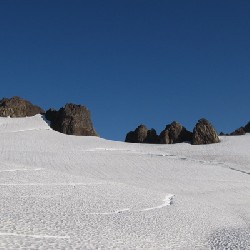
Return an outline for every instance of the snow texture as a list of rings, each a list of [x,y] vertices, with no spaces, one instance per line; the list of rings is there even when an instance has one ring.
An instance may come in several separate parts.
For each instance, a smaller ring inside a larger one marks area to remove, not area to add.
[[[65,135],[51,130],[41,115],[27,118],[0,118],[0,249],[166,249],[250,249],[250,135],[230,137],[220,137],[222,142],[218,144],[194,146],[187,143],[171,145],[157,145],[135,144],[110,141],[95,137],[81,137]]]

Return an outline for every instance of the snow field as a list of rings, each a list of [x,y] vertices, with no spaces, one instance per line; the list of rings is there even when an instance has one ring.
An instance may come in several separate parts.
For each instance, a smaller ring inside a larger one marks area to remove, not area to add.
[[[51,130],[45,120],[40,115],[29,118],[0,118],[0,249],[167,249],[250,249],[250,150],[250,136],[222,137],[222,143],[213,145],[193,146],[185,143],[173,145],[154,145],[132,144],[104,140],[99,138],[67,136]]]

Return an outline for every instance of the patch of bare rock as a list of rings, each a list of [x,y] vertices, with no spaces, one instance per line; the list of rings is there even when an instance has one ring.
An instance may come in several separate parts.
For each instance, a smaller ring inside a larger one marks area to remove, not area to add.
[[[130,131],[127,135],[125,140],[126,142],[137,143],[153,143],[151,144],[159,143],[159,138],[157,134],[155,129],[150,129],[150,130],[144,125],[140,125],[134,130],[136,131]]]
[[[234,136],[245,135],[246,133],[250,133],[250,122],[244,126],[241,127],[230,133],[224,134],[226,133],[221,132],[220,135],[229,136]]]
[[[26,117],[33,116],[37,114],[45,113],[45,111],[41,108],[37,106],[32,104],[32,103],[17,96],[15,96],[11,98],[4,98],[0,100],[0,116],[3,117]]]
[[[187,141],[191,141],[192,137],[192,132],[189,131],[183,126],[179,123],[175,121],[170,124],[166,126],[164,130],[160,133],[159,137],[161,145],[162,144],[171,144],[183,142]]]
[[[90,112],[85,106],[68,103],[70,104],[67,104],[62,108],[57,111],[53,109],[49,109],[46,113],[45,115],[46,119],[50,121],[50,124],[51,128],[59,132],[70,135],[87,136],[97,136],[97,134],[93,126],[93,125]]]
[[[196,145],[207,144],[217,143],[220,142],[218,135],[215,129],[210,122],[203,118],[204,119],[200,119],[196,125],[193,131],[192,144]]]
[[[216,130],[212,124],[206,119],[202,118],[197,123],[194,128],[192,132],[187,130],[186,128],[179,123],[175,121],[168,125],[167,124],[165,128],[158,136],[155,129],[148,130],[145,125],[141,125],[133,131],[130,131],[125,138],[125,142],[136,143],[142,143],[165,144],[173,144],[177,143],[188,142],[194,145],[201,145],[206,144],[219,143],[220,141],[218,134]],[[250,133],[250,122],[244,126],[243,126],[228,134],[220,133],[221,136],[229,136],[227,135],[234,136],[245,135],[246,133]]]
[[[166,125],[165,129],[158,136],[154,129],[148,130],[145,125],[141,125],[136,129],[134,131],[130,131],[127,135],[125,141],[133,143],[143,143],[166,144],[172,144],[185,142],[189,142],[195,145],[207,144],[216,143],[220,142],[218,135],[215,129],[210,122],[203,118],[199,120],[194,129],[193,132],[188,131],[186,128],[179,123],[175,121],[168,125]]]

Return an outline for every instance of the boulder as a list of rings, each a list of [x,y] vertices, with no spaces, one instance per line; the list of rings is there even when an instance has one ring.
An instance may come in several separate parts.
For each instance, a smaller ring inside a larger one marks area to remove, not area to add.
[[[146,126],[144,125],[140,125],[133,131],[131,131],[126,135],[125,142],[136,143],[152,143],[156,144],[159,143],[159,139],[155,129],[148,130]]]
[[[193,140],[192,139],[192,132],[189,131],[183,126],[179,123],[175,121],[168,125],[167,125],[165,129],[160,133],[159,140],[161,144],[171,144],[184,142]]]
[[[68,104],[67,104],[62,108],[58,111],[51,109],[48,110],[45,115],[46,119],[50,121],[50,124],[51,128],[59,132],[70,135],[85,136],[97,136],[97,134],[94,128],[92,123],[90,111],[85,107],[81,105],[78,105],[70,103]]]
[[[9,117],[7,116],[14,117],[26,117],[33,116],[37,114],[41,114],[45,113],[43,109],[35,105],[34,105],[28,101],[21,98],[17,96],[15,96],[11,98],[4,98],[0,100],[0,116],[3,117]]]
[[[192,144],[197,145],[207,144],[218,143],[220,142],[218,135],[215,129],[210,122],[203,118],[204,119],[200,119],[196,125],[193,131],[193,135]]]

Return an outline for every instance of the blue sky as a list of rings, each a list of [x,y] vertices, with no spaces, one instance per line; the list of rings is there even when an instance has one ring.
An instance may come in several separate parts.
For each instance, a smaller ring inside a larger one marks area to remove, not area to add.
[[[51,107],[59,108],[68,102],[86,105],[91,111],[96,129],[102,137],[115,140],[124,140],[126,133],[142,123],[154,128],[159,132],[173,120],[177,120],[189,129],[193,128],[198,119],[205,117],[213,123],[218,131],[228,132],[247,123],[250,119],[250,0],[211,0],[207,1],[181,0],[174,1],[164,0],[113,0],[88,1],[80,0],[69,1],[61,0],[1,0],[0,5],[0,75],[1,97],[21,96],[46,109]]]

